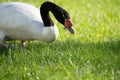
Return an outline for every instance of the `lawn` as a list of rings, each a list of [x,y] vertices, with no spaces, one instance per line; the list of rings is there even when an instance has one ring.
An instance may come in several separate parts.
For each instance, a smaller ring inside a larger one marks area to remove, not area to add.
[[[16,44],[18,46],[15,48],[11,48],[7,49],[3,48],[0,48],[0,80],[119,80],[120,78],[120,0],[66,0],[50,0],[48,1],[52,1],[61,6],[69,12],[71,16],[71,18],[74,24],[74,28],[76,32],[74,35],[70,34],[67,30],[64,30],[62,25],[55,20],[51,14],[52,18],[59,27],[59,36],[57,40],[55,42],[51,43],[46,43],[38,41],[30,41],[28,42],[26,47],[24,50],[19,47],[20,46],[20,42],[19,41],[15,41],[9,42],[8,43]],[[42,3],[48,0],[16,0],[32,4],[39,8]],[[0,0],[1,4],[3,2],[17,1],[15,0]]]

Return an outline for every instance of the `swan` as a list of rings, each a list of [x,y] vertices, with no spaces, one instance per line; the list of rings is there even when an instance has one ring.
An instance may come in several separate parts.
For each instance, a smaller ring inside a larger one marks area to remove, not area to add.
[[[9,44],[6,44],[5,41],[8,40],[17,40],[21,41],[21,44],[24,48],[25,46],[26,41],[35,40],[37,40],[45,42],[52,42],[56,40],[58,36],[58,29],[56,25],[52,20],[49,14],[49,12],[52,12],[57,21],[59,22],[73,34],[74,34],[74,29],[72,28],[72,24],[73,25],[68,12],[64,9],[52,2],[47,1],[43,3],[42,4],[40,8],[41,9],[39,9],[32,5],[27,3],[19,2],[11,2],[1,3],[0,6],[0,45],[4,47],[8,47]]]

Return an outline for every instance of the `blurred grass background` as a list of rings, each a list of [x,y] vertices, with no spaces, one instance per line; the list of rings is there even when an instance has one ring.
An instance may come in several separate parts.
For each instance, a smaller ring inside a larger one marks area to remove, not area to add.
[[[42,3],[46,1],[50,1],[54,2],[65,9],[70,13],[74,26],[73,26],[76,32],[76,34],[74,35],[70,35],[68,31],[63,29],[63,26],[54,19],[53,15],[51,15],[52,18],[58,26],[59,28],[59,33],[60,31],[59,37],[55,42],[51,43],[50,44],[37,41],[32,42],[28,42],[25,50],[20,50],[19,47],[16,49],[4,49],[0,48],[0,80],[119,80],[120,78],[120,24],[120,0],[72,0],[74,1],[66,0],[63,1],[59,0],[18,0],[16,1],[25,2],[34,5],[39,8]],[[15,1],[17,0],[0,0],[1,3],[6,2],[10,2]],[[18,46],[19,46],[19,42],[13,42],[15,41],[11,42],[14,43]]]

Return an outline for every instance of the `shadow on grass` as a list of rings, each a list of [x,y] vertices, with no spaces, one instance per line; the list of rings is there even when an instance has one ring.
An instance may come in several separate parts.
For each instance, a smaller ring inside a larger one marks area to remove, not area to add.
[[[88,50],[92,50],[93,48],[93,50],[97,49],[100,50],[107,51],[115,53],[120,53],[120,40],[112,41],[113,40],[106,42],[108,41],[104,42],[99,42],[95,43],[93,42],[89,43],[91,42],[87,43],[83,43],[79,40],[67,40],[64,42],[57,42],[59,41],[55,42],[55,44],[51,45],[54,47],[55,45],[57,49],[57,47],[62,47],[60,48],[64,50],[67,46],[68,49],[69,47],[74,49],[75,50],[79,49],[83,50],[81,49],[86,50],[84,49]]]
[[[87,43],[84,43],[79,40],[73,40],[69,39],[71,40],[61,41],[56,41],[52,43],[48,43],[38,42],[40,41],[29,43],[29,41],[25,49],[30,51],[31,49],[34,50],[39,51],[43,51],[47,49],[45,48],[49,49],[53,49],[54,51],[56,48],[57,50],[61,49],[61,50],[65,51],[67,49],[72,49],[76,51],[77,49],[84,50],[90,50],[94,49],[92,50],[97,49],[102,50],[107,51],[105,50],[115,53],[120,53],[120,41],[119,40],[113,41],[112,40],[107,42],[99,42],[95,43],[93,42],[89,43],[91,42]],[[5,54],[6,56],[9,52],[9,49],[0,47],[0,54]],[[9,48],[13,51],[11,52],[17,51],[15,50],[11,48]],[[19,50],[19,49],[20,48],[16,49]],[[16,42],[15,44],[17,44]],[[17,46],[19,46],[18,44]],[[58,49],[57,48],[58,48],[60,48]]]
[[[9,51],[7,48],[0,47],[0,55],[3,54],[7,55]]]

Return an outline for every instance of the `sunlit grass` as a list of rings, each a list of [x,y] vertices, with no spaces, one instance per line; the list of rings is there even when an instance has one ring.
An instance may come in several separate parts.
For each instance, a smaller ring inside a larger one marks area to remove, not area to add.
[[[118,0],[85,0],[72,0],[74,1],[66,0],[62,1],[58,0],[48,0],[54,2],[63,7],[70,13],[74,26],[73,26],[77,34],[71,35],[68,30],[64,30],[62,25],[56,21],[55,21],[58,26],[59,30],[59,36],[57,40],[55,42],[51,43],[45,43],[38,41],[28,42],[27,45],[26,49],[22,50],[19,47],[19,41],[15,42],[11,42],[9,43],[14,43],[17,45],[16,49],[11,48],[9,49],[4,49],[0,48],[0,79],[3,80],[17,80],[15,79],[22,80],[75,80],[119,80],[120,78],[120,24],[120,1]],[[26,2],[34,5],[39,8],[40,6],[45,0],[35,0],[37,1],[31,0],[18,0],[19,1]],[[1,0],[0,2],[5,2],[16,1],[16,0]],[[55,20],[54,17],[53,20]]]

